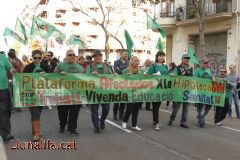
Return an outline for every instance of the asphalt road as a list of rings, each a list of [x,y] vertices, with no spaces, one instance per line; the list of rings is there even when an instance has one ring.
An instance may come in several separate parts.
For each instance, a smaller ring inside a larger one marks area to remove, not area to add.
[[[78,131],[80,135],[76,137],[63,133],[58,132],[59,127],[58,123],[57,109],[52,110],[44,109],[41,118],[41,122],[43,139],[47,139],[58,144],[63,143],[76,141],[76,149],[68,150],[32,150],[12,149],[16,144],[17,139],[22,142],[27,142],[31,141],[31,132],[30,113],[28,109],[24,109],[21,113],[14,113],[12,116],[12,132],[15,136],[15,140],[5,145],[8,160],[17,160],[21,159],[28,160],[63,160],[67,159],[72,160],[188,160],[192,159],[197,160],[240,160],[240,120],[236,119],[226,119],[223,127],[213,125],[213,112],[211,111],[208,116],[205,128],[201,129],[196,126],[196,110],[191,106],[189,113],[189,119],[188,123],[191,129],[184,129],[179,127],[179,117],[181,114],[181,109],[177,118],[172,127],[167,126],[168,121],[171,109],[160,109],[160,121],[163,126],[160,131],[155,131],[152,125],[152,115],[150,111],[141,110],[140,112],[138,125],[144,130],[136,131],[131,130],[131,120],[128,124],[129,128],[125,130],[121,129],[121,121],[112,121],[112,108],[106,124],[106,129],[99,134],[93,132],[90,114],[89,110],[85,108],[81,109],[78,121]],[[163,103],[162,108],[166,105]]]

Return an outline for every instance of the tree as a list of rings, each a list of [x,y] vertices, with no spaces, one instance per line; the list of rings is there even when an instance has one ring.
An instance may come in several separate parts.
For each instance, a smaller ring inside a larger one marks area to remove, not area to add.
[[[72,5],[74,11],[79,12],[83,14],[88,17],[88,18],[92,20],[92,22],[100,26],[102,29],[105,35],[105,51],[106,59],[109,54],[109,50],[108,46],[110,37],[114,38],[117,42],[118,41],[122,48],[123,50],[124,48],[122,42],[117,38],[118,30],[123,24],[125,20],[122,20],[122,21],[119,25],[117,29],[115,34],[109,32],[107,28],[110,22],[110,14],[115,12],[116,8],[108,6],[104,6],[101,0],[96,0],[96,2],[98,6],[100,9],[102,15],[102,19],[98,19],[93,16],[89,14],[89,10],[87,8],[83,8],[83,6],[79,3],[77,4],[70,0],[70,2]]]
[[[199,39],[200,51],[200,55],[203,55],[205,51],[205,33],[204,35],[205,29],[205,10],[206,0],[193,0],[192,2],[197,11],[199,15]]]

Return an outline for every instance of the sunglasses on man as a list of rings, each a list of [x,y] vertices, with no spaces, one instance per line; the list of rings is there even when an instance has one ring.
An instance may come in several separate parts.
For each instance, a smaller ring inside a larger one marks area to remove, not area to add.
[[[41,57],[33,57],[34,60],[38,60],[37,59],[39,60],[43,58]]]
[[[66,56],[71,57],[75,57],[75,54],[69,54]]]

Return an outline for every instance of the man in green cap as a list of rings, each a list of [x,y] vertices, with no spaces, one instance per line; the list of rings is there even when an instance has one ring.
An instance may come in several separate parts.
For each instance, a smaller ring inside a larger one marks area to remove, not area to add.
[[[174,121],[177,114],[179,108],[182,103],[183,108],[182,111],[182,117],[180,123],[180,127],[185,128],[190,128],[187,125],[188,109],[189,103],[187,102],[173,102],[172,109],[172,113],[170,117],[170,119],[168,123],[169,126],[172,126],[172,122]],[[189,67],[189,62],[190,56],[187,54],[183,54],[182,57],[182,63],[175,68],[173,72],[173,75],[178,76],[189,76],[189,77],[193,76],[193,68],[191,67]]]
[[[208,62],[207,59],[202,59],[200,65],[200,67],[195,70],[194,73],[194,77],[200,78],[209,79],[213,81],[215,81],[215,77],[212,75],[211,71],[208,66]],[[198,117],[198,125],[200,128],[204,128],[205,122],[205,118],[207,115],[212,106],[212,105],[205,104],[199,103],[197,104],[196,105],[196,106],[198,114],[197,119]]]

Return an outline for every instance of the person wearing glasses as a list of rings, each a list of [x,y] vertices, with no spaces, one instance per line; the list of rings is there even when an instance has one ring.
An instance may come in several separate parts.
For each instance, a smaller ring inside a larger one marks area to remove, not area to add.
[[[215,115],[214,120],[216,121],[214,121],[216,125],[221,126],[223,125],[223,121],[226,117],[229,109],[229,97],[231,92],[231,88],[234,84],[235,83],[231,83],[227,76],[227,69],[225,68],[221,68],[220,71],[220,75],[221,76],[217,77],[217,80],[221,82],[225,82],[226,84],[225,98],[225,102],[223,107],[221,106],[215,106]]]
[[[45,60],[42,60],[42,62],[40,62],[48,66],[49,68],[50,73],[53,73],[55,69],[55,68],[57,65],[57,64],[53,59],[54,54],[53,53],[52,51],[48,51],[45,55]]]
[[[52,51],[48,51],[45,55],[45,59],[42,60],[41,63],[47,66],[48,66],[49,72],[49,73],[53,73],[55,69],[55,68],[57,65],[57,64],[53,59],[54,54],[53,53]],[[48,108],[51,109],[52,109],[52,106],[49,105]]]
[[[41,50],[35,50],[31,52],[33,53],[32,54],[33,62],[25,66],[23,73],[37,73],[42,74],[46,72],[48,73],[49,71],[48,67],[46,65],[42,64],[41,65],[42,56],[43,54]],[[40,119],[42,108],[42,106],[34,106],[29,108],[31,114],[32,130],[33,140],[34,142],[39,141],[40,141],[41,137],[40,130]]]
[[[65,131],[65,128],[67,124],[67,132],[72,135],[74,136],[78,136],[80,134],[76,131],[77,127],[77,122],[79,113],[81,106],[80,104],[76,105],[65,105],[59,106],[57,107],[58,111],[58,114],[60,123],[60,127],[59,132],[62,133]],[[83,69],[81,65],[80,65],[76,62],[77,58],[74,51],[72,50],[68,50],[66,53],[66,62],[62,62],[57,65],[54,72],[56,73],[60,73],[63,75],[65,75],[67,73],[83,73]]]
[[[189,103],[187,102],[173,102],[172,107],[172,111],[169,122],[168,121],[168,126],[172,126],[172,124],[176,117],[178,110],[182,103],[182,115],[180,123],[180,127],[185,128],[189,128],[187,124],[188,110]],[[176,66],[176,67],[173,72],[173,75],[178,76],[189,76],[189,77],[193,76],[193,68],[191,67],[189,67],[189,63],[190,57],[188,54],[183,54],[181,59],[182,61],[180,65]]]
[[[208,66],[208,61],[206,59],[202,59],[201,62],[200,67],[195,70],[194,73],[194,77],[200,78],[209,79],[213,81],[215,81],[215,77],[213,76],[211,71]],[[199,103],[197,104],[196,105],[196,106],[198,114],[197,116],[198,120],[198,125],[200,128],[204,128],[205,122],[205,118],[210,110],[212,106],[212,105],[205,104]]]
[[[109,103],[104,103],[106,104],[101,104],[102,107],[102,112],[100,120],[99,117],[99,112],[98,114],[99,106],[100,104],[91,104],[91,117],[94,128],[94,132],[96,133],[100,133],[100,127],[103,131],[105,128],[105,120],[106,120],[109,113],[110,107]],[[108,64],[104,63],[102,58],[102,54],[100,50],[95,50],[94,49],[92,57],[94,58],[94,62],[87,66],[86,74],[90,75],[90,74],[94,75],[105,74],[112,74],[112,71]]]

